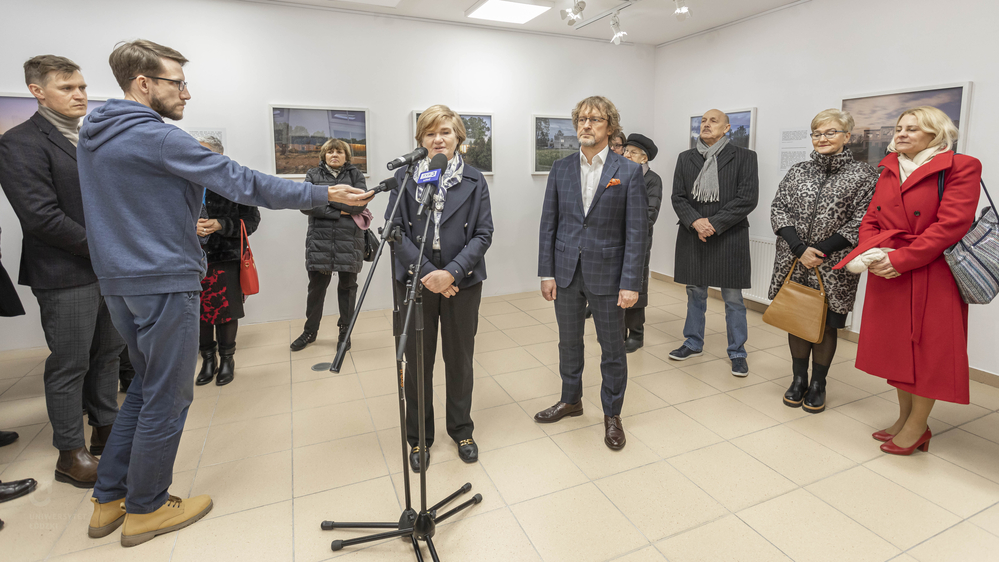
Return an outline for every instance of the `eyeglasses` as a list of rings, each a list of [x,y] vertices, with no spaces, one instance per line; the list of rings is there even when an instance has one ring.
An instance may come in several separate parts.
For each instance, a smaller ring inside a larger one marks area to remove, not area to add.
[[[624,150],[623,155],[628,156],[636,156],[644,155],[644,152],[638,149],[633,149],[629,147]]]
[[[613,148],[618,149],[616,148],[621,148],[624,146],[623,143],[611,143],[611,148]]]
[[[607,121],[607,118],[595,117],[579,117],[577,120],[577,124],[584,125],[588,122],[598,126],[599,124]]]
[[[833,131],[819,132],[814,132],[810,134],[811,138],[818,140],[823,137],[830,139],[834,137],[840,133],[847,133],[847,131],[839,130],[831,130]]]
[[[188,83],[185,81],[166,78],[153,76],[144,76],[147,78],[157,80],[162,80],[170,82],[176,84],[180,92],[184,92],[187,87]],[[134,80],[139,77],[137,76],[133,77],[130,77],[129,80]]]

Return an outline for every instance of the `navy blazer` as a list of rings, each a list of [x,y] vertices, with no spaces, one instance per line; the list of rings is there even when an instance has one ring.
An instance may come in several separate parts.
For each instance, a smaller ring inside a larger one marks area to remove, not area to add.
[[[0,138],[0,184],[21,224],[23,234],[19,278],[18,283],[37,289],[61,289],[81,286],[98,282],[90,259],[77,163],[77,148],[51,123],[36,111],[29,120],[14,127]]]
[[[641,291],[644,278],[645,249],[648,242],[648,198],[641,166],[609,150],[608,156],[589,209],[584,212],[582,198],[580,152],[554,162],[548,180],[541,220],[538,276],[554,277],[558,287],[568,287],[579,262],[586,287],[596,295],[616,295],[620,290]],[[619,185],[610,185],[612,178],[620,181]]]
[[[440,234],[441,257],[446,264],[444,268],[455,278],[454,284],[461,289],[469,287],[486,279],[484,255],[491,244],[493,232],[493,224],[487,182],[477,169],[465,164],[462,182],[448,190],[441,219]],[[423,234],[425,223],[433,209],[428,209],[422,217],[417,217],[418,205],[415,198],[417,184],[411,178],[404,187],[404,197],[394,224],[402,227],[403,240],[395,247],[396,263],[396,280],[405,283],[408,267],[416,261],[419,249],[416,239]],[[429,261],[433,251],[432,244],[435,227],[431,220],[420,268],[420,278],[438,269]],[[387,221],[401,188],[391,191],[385,217]],[[396,180],[401,183],[406,168],[402,168],[395,173]]]

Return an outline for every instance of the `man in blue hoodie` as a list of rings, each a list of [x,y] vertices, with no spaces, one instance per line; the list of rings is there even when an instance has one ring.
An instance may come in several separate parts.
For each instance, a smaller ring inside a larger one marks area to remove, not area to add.
[[[162,119],[180,120],[190,95],[182,67],[187,61],[178,51],[141,39],[119,45],[108,59],[114,75],[125,94],[125,100],[112,99],[86,119],[80,132],[78,163],[91,259],[115,325],[126,341],[136,374],[114,425],[98,469],[89,536],[104,537],[124,523],[120,544],[133,546],[194,523],[210,511],[213,501],[206,495],[185,500],[168,494],[174,463],[193,392],[198,349],[199,299],[204,268],[196,228],[205,187],[241,204],[271,208],[309,209],[334,201],[356,205],[367,201],[371,194],[346,186],[317,186],[280,179],[251,170],[201,146],[193,137]]]

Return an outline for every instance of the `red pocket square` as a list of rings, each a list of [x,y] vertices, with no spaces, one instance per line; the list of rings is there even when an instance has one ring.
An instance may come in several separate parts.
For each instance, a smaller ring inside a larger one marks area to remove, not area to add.
[[[616,178],[612,178],[609,182],[605,188],[605,189],[614,186],[620,185],[621,183],[620,179]]]

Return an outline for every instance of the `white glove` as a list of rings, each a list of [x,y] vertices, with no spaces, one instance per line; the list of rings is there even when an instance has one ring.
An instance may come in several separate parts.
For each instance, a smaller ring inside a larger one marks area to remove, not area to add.
[[[846,267],[851,273],[859,274],[867,270],[870,265],[879,261],[885,258],[888,252],[895,251],[891,248],[871,248],[849,262]]]

